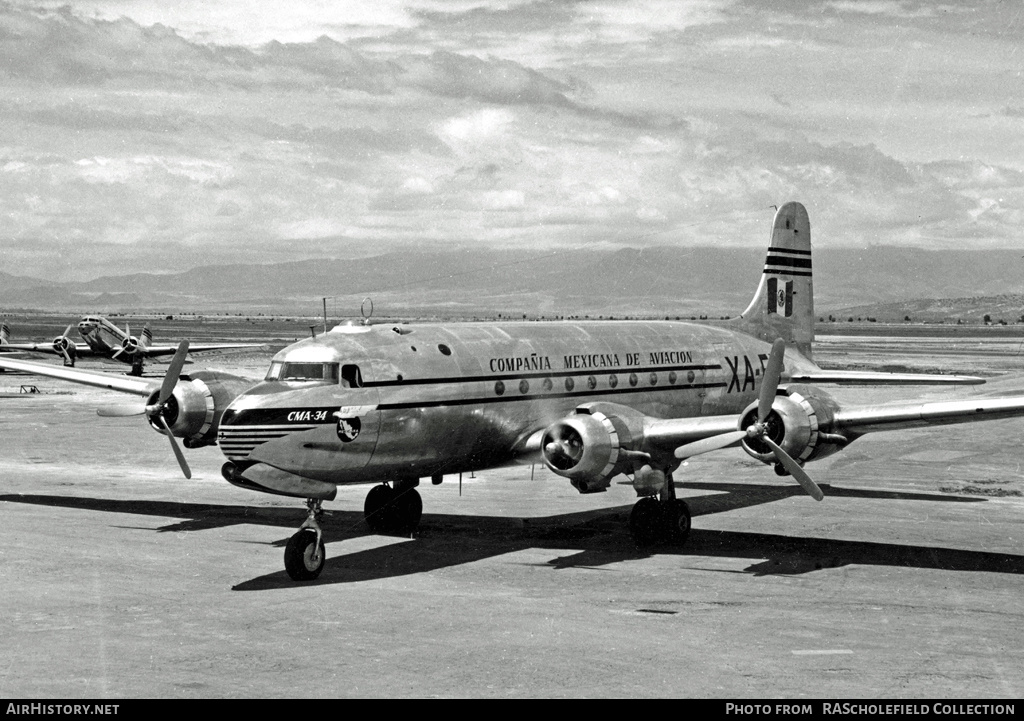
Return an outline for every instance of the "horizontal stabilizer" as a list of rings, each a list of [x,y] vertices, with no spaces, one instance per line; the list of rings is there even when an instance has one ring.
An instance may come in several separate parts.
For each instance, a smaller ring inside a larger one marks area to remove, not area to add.
[[[782,379],[784,383],[809,383],[851,385],[976,385],[986,383],[983,378],[972,376],[933,374],[901,373],[842,370],[827,370],[814,368],[810,370],[793,371],[789,373],[784,373]]]

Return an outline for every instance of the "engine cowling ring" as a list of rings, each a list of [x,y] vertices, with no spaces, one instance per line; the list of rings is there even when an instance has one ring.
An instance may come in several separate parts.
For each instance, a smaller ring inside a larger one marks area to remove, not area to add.
[[[790,392],[785,396],[775,397],[771,411],[766,419],[768,437],[793,458],[802,462],[807,460],[812,456],[819,440],[819,426],[817,413],[813,405],[799,393]],[[770,465],[778,462],[768,445],[756,437],[749,436],[740,441],[744,451],[757,460]],[[757,422],[758,408],[756,402],[744,410],[739,423],[739,430],[745,430]]]
[[[546,466],[555,473],[569,479],[571,484],[581,493],[603,492],[610,486],[611,478],[621,472],[620,463],[622,459],[620,434],[611,418],[599,412],[576,414],[554,423],[545,430],[541,441],[542,455]]]
[[[178,383],[161,413],[175,436],[183,438],[186,446],[204,445],[208,434],[212,429],[215,416],[216,404],[211,388],[201,380],[193,378]],[[150,416],[149,423],[158,432],[163,433],[163,428]],[[160,392],[154,392],[147,400],[147,404],[156,404]]]

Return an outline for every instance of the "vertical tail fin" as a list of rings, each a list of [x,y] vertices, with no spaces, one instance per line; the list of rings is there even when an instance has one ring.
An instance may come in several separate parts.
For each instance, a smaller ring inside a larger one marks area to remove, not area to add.
[[[140,342],[140,346],[143,350],[148,349],[152,342],[152,333],[147,324],[143,329],[141,336]]]
[[[780,207],[775,216],[763,274],[752,301],[743,313],[730,321],[730,326],[771,343],[777,338],[782,338],[809,359],[814,338],[814,315],[810,228],[808,215],[803,205],[797,202],[789,202]]]
[[[4,323],[0,323],[0,345],[5,345],[9,344],[10,336],[10,329],[7,323],[3,322]]]

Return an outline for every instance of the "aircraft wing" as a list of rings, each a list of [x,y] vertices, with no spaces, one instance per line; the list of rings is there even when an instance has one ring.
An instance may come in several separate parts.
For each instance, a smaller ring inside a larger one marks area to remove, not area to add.
[[[41,342],[39,343],[5,343],[0,346],[0,353],[21,352],[39,353],[53,355],[63,355],[56,350],[51,342]],[[96,355],[92,348],[86,344],[75,344],[75,354],[79,357],[87,357]]]
[[[0,354],[0,368],[50,377],[70,382],[123,392],[146,397],[160,390],[162,380],[116,375],[95,371],[79,370],[74,368],[6,358],[4,354]]]
[[[189,355],[208,354],[215,354],[233,351],[262,349],[265,350],[269,348],[268,344],[248,343],[225,343],[223,344],[204,344],[190,345],[189,350]],[[178,346],[169,346],[151,346],[146,349],[146,357],[170,356],[174,354]]]
[[[963,400],[914,403],[890,404],[841,409],[837,410],[830,425],[831,432],[854,436],[870,432],[962,423],[967,422],[1001,419],[1024,416],[1024,396],[997,398],[980,398]]]

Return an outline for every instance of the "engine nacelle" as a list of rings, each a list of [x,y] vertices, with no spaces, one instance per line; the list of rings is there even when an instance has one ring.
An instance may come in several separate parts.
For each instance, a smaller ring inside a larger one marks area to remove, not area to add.
[[[601,492],[607,490],[613,477],[627,469],[627,454],[632,442],[632,434],[622,418],[596,410],[593,406],[584,406],[576,409],[576,414],[554,423],[546,429],[542,437],[541,446],[545,465],[555,473],[569,479],[571,484],[581,493]]]
[[[183,439],[183,445],[192,448],[215,444],[218,423],[224,411],[235,397],[251,385],[250,381],[228,374],[211,371],[200,371],[190,375],[182,375],[161,413],[174,435]],[[162,434],[164,430],[154,418],[149,418],[150,425]],[[147,404],[156,404],[160,392],[155,392],[147,400]]]
[[[831,455],[844,447],[846,440],[832,434],[823,432],[823,428],[830,425],[838,405],[833,398],[819,389],[806,386],[791,386],[786,389],[786,395],[775,397],[771,411],[766,420],[768,437],[794,459],[802,463]],[[755,436],[742,439],[742,446],[749,455],[766,464],[776,464],[775,457],[768,445]],[[757,403],[752,403],[741,415],[739,427],[742,431],[756,422],[758,412]]]
[[[124,354],[133,355],[139,350],[140,344],[139,339],[134,336],[129,336],[121,341],[121,349]]]
[[[77,347],[67,336],[63,335],[55,338],[52,342],[52,347],[55,353],[63,357],[65,361],[65,365],[74,365],[77,352]]]

